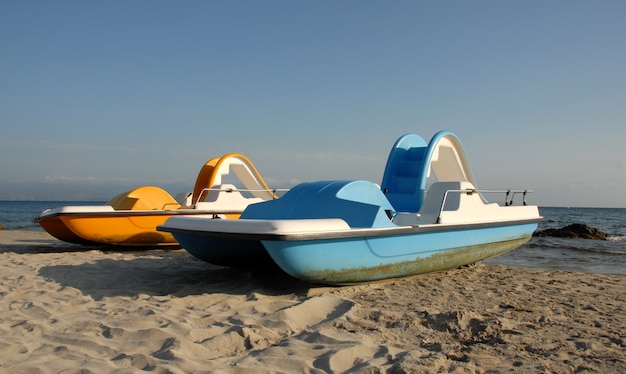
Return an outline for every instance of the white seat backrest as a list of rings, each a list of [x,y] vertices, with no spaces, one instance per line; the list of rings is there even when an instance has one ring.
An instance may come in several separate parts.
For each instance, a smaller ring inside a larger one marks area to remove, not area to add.
[[[441,209],[444,198],[446,198],[444,210],[455,210],[459,208],[460,200],[460,194],[456,192],[449,192],[446,197],[446,192],[452,190],[456,191],[461,189],[463,184],[471,185],[471,183],[465,182],[454,181],[452,182],[437,182],[433,183],[426,193],[423,206],[419,213],[438,213]],[[463,186],[463,188],[468,188],[467,186]]]

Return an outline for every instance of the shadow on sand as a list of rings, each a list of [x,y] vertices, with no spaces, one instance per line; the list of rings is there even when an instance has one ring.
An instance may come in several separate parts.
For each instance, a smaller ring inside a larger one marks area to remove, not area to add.
[[[86,252],[96,250],[104,252],[144,252],[152,250],[177,250],[182,248],[178,245],[168,246],[147,246],[143,247],[135,246],[90,245],[84,245],[67,243],[56,240],[42,239],[16,239],[13,243],[4,245],[0,248],[0,252],[10,252],[18,254],[56,253],[75,252]]]
[[[245,295],[255,291],[268,295],[295,294],[299,296],[305,296],[312,285],[291,277],[275,266],[266,267],[259,269],[239,269],[216,266],[196,259],[184,251],[149,251],[120,254],[119,259],[102,259],[77,265],[53,265],[41,267],[38,274],[65,287],[73,287],[97,300],[107,297],[124,296],[132,297],[141,294],[160,296],[184,297],[190,295],[225,293],[236,295]],[[136,257],[129,259],[128,254]]]

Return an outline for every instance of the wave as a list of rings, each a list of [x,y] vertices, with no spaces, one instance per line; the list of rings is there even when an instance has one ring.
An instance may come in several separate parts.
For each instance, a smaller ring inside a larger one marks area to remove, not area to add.
[[[7,230],[43,230],[43,229],[39,224],[31,222],[19,222],[15,223],[9,222],[11,223],[6,223],[2,224],[4,229]]]
[[[611,236],[607,237],[607,241],[622,242],[626,242],[626,236],[617,235],[615,236]]]
[[[529,248],[546,249],[574,251],[599,254],[616,255],[626,255],[626,236],[615,236],[605,240],[575,239],[568,238],[548,237],[534,237],[527,243],[523,246]]]

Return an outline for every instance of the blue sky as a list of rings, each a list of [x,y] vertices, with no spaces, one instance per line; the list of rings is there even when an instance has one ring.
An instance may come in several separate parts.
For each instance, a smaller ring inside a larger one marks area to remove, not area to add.
[[[626,1],[619,1],[274,1],[0,1],[0,199],[107,199],[134,186],[158,185],[174,194],[191,189],[202,164],[211,158],[235,151],[247,155],[272,187],[288,187],[300,182],[325,179],[365,179],[380,183],[388,152],[396,139],[406,132],[417,133],[427,140],[439,130],[452,130],[462,141],[480,188],[533,188],[530,202],[545,206],[626,207]]]

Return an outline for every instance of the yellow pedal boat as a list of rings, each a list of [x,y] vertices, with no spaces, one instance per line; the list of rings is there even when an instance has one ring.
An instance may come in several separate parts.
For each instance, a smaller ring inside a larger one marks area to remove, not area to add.
[[[197,177],[193,192],[179,195],[177,199],[161,188],[153,186],[145,186],[136,188],[118,195],[105,204],[96,206],[66,206],[44,211],[35,219],[48,233],[62,241],[85,245],[156,246],[178,244],[170,233],[156,231],[156,227],[162,224],[170,217],[184,215],[207,215],[220,218],[237,219],[243,210],[250,204],[275,199],[276,191],[269,188],[250,160],[242,154],[232,153],[209,160],[204,164]]]

